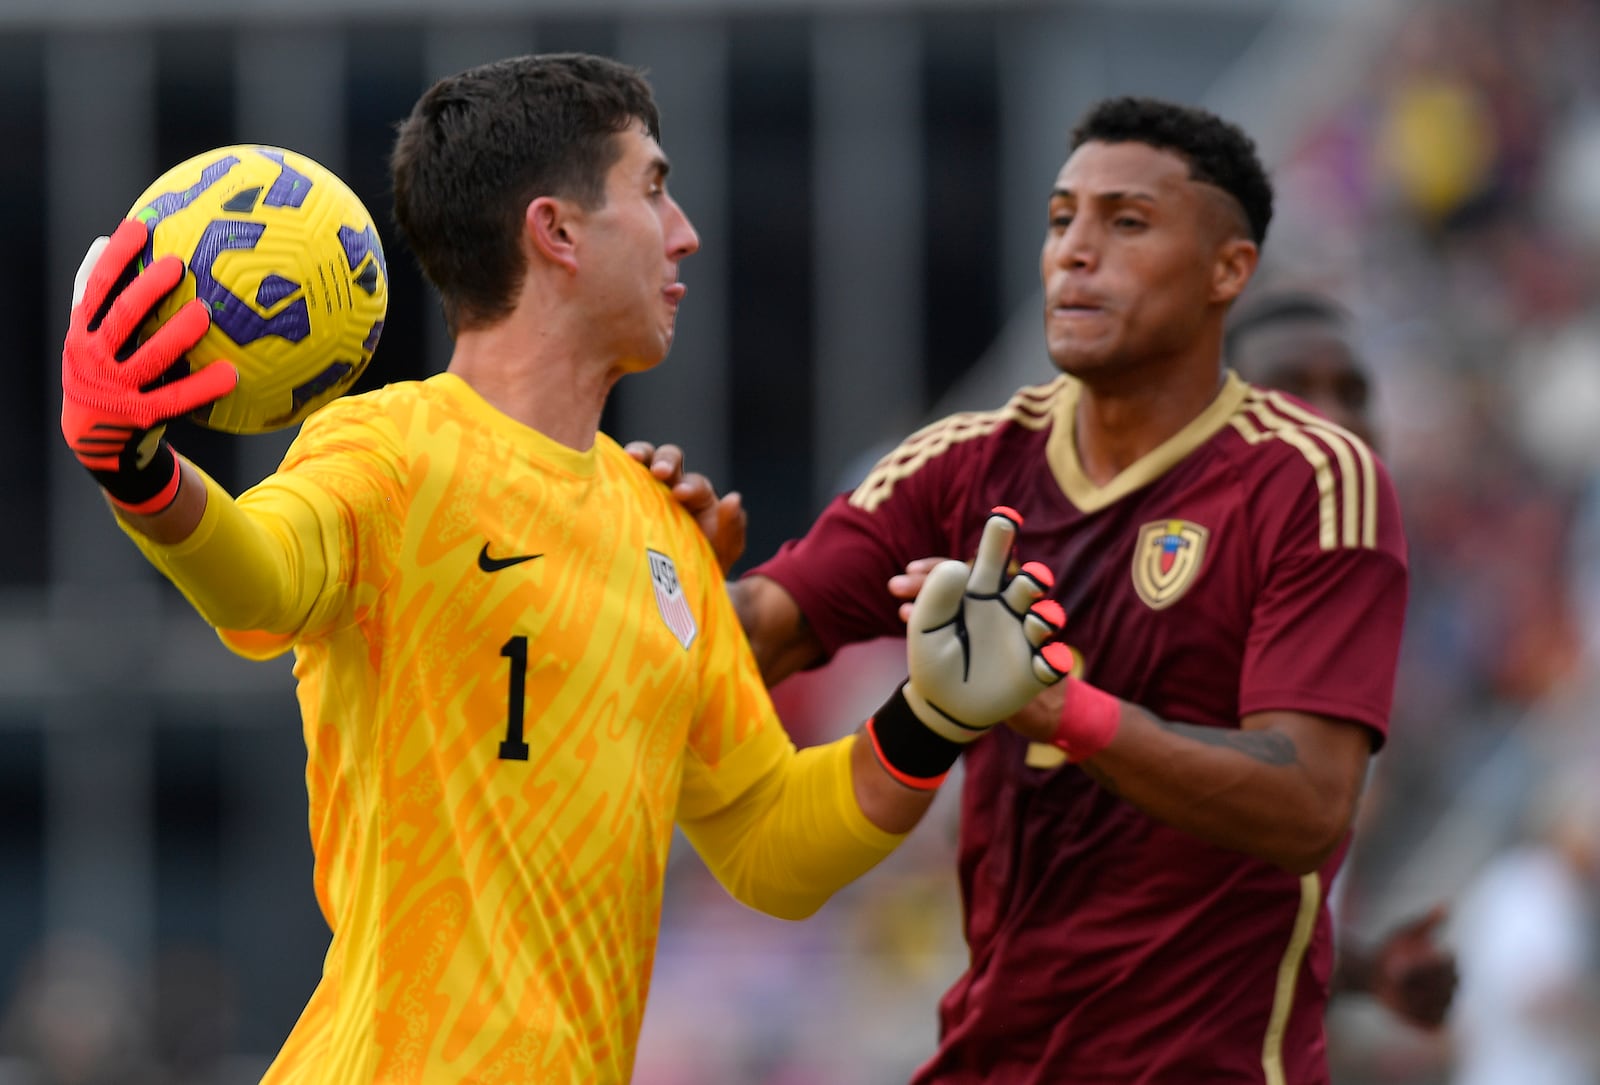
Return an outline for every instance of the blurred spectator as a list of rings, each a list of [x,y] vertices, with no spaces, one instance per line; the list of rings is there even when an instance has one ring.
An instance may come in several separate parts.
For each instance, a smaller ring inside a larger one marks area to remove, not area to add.
[[[154,1013],[151,1025],[151,1040],[163,1085],[221,1085],[230,1080],[227,1070],[227,1056],[233,1049],[236,1000],[232,977],[224,961],[208,949],[195,945],[168,946],[159,953],[154,970]]]
[[[1313,291],[1256,286],[1245,295],[1230,316],[1224,346],[1226,363],[1250,382],[1296,396],[1338,426],[1360,436],[1370,447],[1379,448],[1371,411],[1373,391],[1368,368],[1359,353],[1351,313],[1329,296]],[[1332,987],[1335,992],[1368,994],[1406,1023],[1431,1030],[1444,1021],[1458,980],[1453,952],[1436,941],[1435,934],[1448,912],[1442,903],[1421,916],[1403,923],[1368,946],[1340,925],[1338,954]],[[1355,848],[1367,834],[1381,828],[1370,815],[1362,817]],[[1374,772],[1381,771],[1382,759],[1374,761]]]
[[[1353,340],[1350,314],[1330,297],[1309,291],[1255,288],[1241,300],[1230,318],[1224,346],[1226,363],[1251,383],[1286,392],[1303,400],[1334,423],[1358,436],[1376,450],[1378,446],[1370,412],[1372,397],[1371,378]]]
[[[127,963],[106,944],[87,934],[61,933],[42,942],[26,965],[0,1027],[0,1049],[26,1062],[32,1072],[17,1085],[156,1085],[160,1079],[150,1073],[141,1009],[146,1001]]]
[[[1595,986],[1600,897],[1600,791],[1595,790],[1596,765],[1572,765],[1535,789],[1525,840],[1492,859],[1476,877],[1461,902],[1454,927],[1461,949],[1463,984],[1453,1031],[1458,1054],[1454,1085],[1591,1085],[1600,1078],[1600,1003]]]

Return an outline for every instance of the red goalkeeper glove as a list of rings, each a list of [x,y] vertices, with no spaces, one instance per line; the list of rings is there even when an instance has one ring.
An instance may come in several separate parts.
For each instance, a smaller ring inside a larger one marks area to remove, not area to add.
[[[1050,584],[1049,571],[1031,562],[1007,582],[1004,572],[1020,518],[1010,509],[996,508],[986,523],[973,564],[949,560],[932,568],[914,603],[907,629],[909,679],[866,725],[875,753],[890,775],[910,787],[927,790],[938,786],[965,746],[1020,709],[1071,669],[1071,651],[1065,644],[1044,642],[1061,628],[1066,616],[1057,602],[1040,599]]]
[[[177,455],[165,439],[165,424],[224,396],[237,385],[238,372],[230,362],[212,363],[190,374],[185,355],[208,330],[211,317],[199,298],[184,305],[141,344],[140,329],[161,301],[181,280],[185,270],[177,256],[164,256],[138,272],[135,263],[150,234],[143,222],[125,220],[111,237],[97,239],[86,255],[75,280],[73,308],[63,351],[61,427],[68,446],[119,508],[148,515],[165,510],[177,496],[180,474]]]

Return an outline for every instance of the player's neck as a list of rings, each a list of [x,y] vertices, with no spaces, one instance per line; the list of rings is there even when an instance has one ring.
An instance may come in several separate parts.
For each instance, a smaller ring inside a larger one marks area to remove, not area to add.
[[[1080,466],[1087,478],[1097,486],[1103,486],[1182,430],[1213,402],[1223,381],[1220,366],[1173,366],[1168,372],[1144,374],[1141,380],[1085,381],[1077,405],[1074,434]]]
[[[495,409],[567,447],[584,453],[593,446],[607,395],[616,378],[575,349],[571,340],[531,330],[515,314],[493,327],[460,333],[447,370],[462,379]]]

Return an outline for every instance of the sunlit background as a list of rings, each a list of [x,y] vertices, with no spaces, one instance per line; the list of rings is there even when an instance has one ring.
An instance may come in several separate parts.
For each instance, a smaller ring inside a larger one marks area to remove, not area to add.
[[[741,490],[752,518],[746,565],[773,552],[892,441],[939,412],[998,406],[1015,386],[1047,380],[1036,275],[1046,198],[1075,118],[1099,96],[1142,92],[1212,107],[1253,133],[1280,186],[1262,281],[1325,289],[1353,309],[1376,383],[1383,452],[1400,487],[1413,552],[1413,594],[1391,742],[1375,763],[1354,851],[1336,892],[1342,928],[1364,942],[1439,901],[1453,906],[1443,937],[1461,956],[1464,984],[1450,1026],[1433,1036],[1406,1027],[1358,996],[1335,1001],[1329,1046],[1339,1085],[1461,1082],[1475,1036],[1521,1014],[1544,1052],[1594,1059],[1597,859],[1595,675],[1600,593],[1600,6],[1589,0],[1109,0],[1062,3],[750,0],[0,0],[0,348],[9,378],[0,408],[0,491],[11,527],[0,535],[0,1085],[255,1082],[318,978],[327,932],[312,899],[300,729],[288,665],[236,661],[123,539],[58,435],[58,362],[73,271],[90,238],[111,228],[157,173],[198,151],[239,141],[285,144],[335,168],[372,207],[389,246],[391,313],[364,387],[438,372],[449,352],[442,324],[389,224],[385,161],[393,127],[432,78],[502,54],[579,49],[647,66],[660,101],[673,188],[704,241],[682,270],[689,289],[673,354],[659,371],[621,384],[605,419],[614,437],[674,440],[723,487]],[[687,848],[675,857],[636,1081],[644,1085],[864,1085],[900,1081],[934,1048],[934,1004],[963,964],[953,856],[954,803],[944,801],[893,859],[801,925],[759,917],[730,902]],[[798,742],[821,741],[851,729],[902,672],[899,647],[867,645],[777,691]],[[183,428],[175,443],[236,491],[271,471],[288,437],[224,438]],[[1579,918],[1538,923],[1545,952],[1505,949],[1509,926],[1544,914]],[[1559,1082],[1600,1082],[1582,1063]]]

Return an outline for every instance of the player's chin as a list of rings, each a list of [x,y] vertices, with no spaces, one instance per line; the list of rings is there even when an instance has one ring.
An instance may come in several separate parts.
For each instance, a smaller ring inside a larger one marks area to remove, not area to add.
[[[1080,340],[1062,340],[1052,339],[1047,342],[1047,351],[1058,369],[1070,376],[1080,379],[1112,368],[1115,364],[1115,354],[1107,343],[1102,342],[1086,343]]]
[[[661,349],[663,356],[669,351],[675,342],[677,313],[675,308],[663,323],[660,330],[660,337]]]
[[[633,353],[623,367],[626,372],[641,372],[656,368],[667,356],[673,343],[673,336],[670,329],[657,337],[655,341]]]

